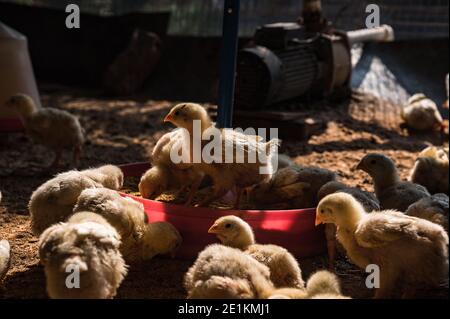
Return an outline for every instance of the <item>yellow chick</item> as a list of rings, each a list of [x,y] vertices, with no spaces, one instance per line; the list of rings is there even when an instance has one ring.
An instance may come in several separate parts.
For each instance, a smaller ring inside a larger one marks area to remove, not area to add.
[[[182,237],[176,227],[171,224],[167,222],[154,222],[146,225],[142,242],[140,246],[138,246],[141,252],[142,260],[149,260],[158,255],[170,255],[173,259],[176,255],[177,250],[181,247],[182,243]]]
[[[184,285],[188,293],[188,299],[255,299],[264,298],[268,292],[274,289],[270,279],[270,272],[268,268],[251,257],[237,249],[216,244],[207,246],[199,255],[197,259],[187,272],[184,279]]]
[[[220,141],[222,150],[220,155],[216,154],[206,160],[203,158],[197,163],[194,162],[193,168],[205,175],[210,176],[212,180],[214,188],[213,194],[204,200],[200,205],[208,205],[213,201],[222,197],[228,192],[236,188],[236,195],[235,208],[239,208],[240,198],[244,189],[267,179],[274,173],[272,157],[273,158],[280,143],[279,139],[273,139],[265,143],[261,141],[261,137],[252,135],[247,135],[228,129],[222,129],[220,132]],[[211,140],[194,141],[194,121],[198,120],[200,130],[198,133],[204,136],[209,136],[216,129],[206,111],[201,105],[190,103],[185,103],[174,106],[164,119],[165,122],[169,122],[180,128],[184,128],[189,133],[191,154],[192,160],[194,156],[194,144],[201,144],[201,151]],[[225,153],[230,153],[231,149],[233,154],[243,154],[242,161],[238,161],[236,157],[232,163],[226,163]],[[250,154],[255,154],[255,158],[254,162],[250,161]],[[260,168],[267,168],[267,172],[261,173]],[[262,157],[267,158],[266,162],[261,161]]]
[[[306,289],[300,290],[299,289],[285,288],[278,289],[272,292],[268,298],[269,299],[351,299],[350,297],[344,296],[342,294],[338,277],[335,275],[327,271],[316,271],[308,280],[306,285]]]
[[[359,267],[363,269],[372,264],[377,265],[380,270],[380,285],[375,294],[375,298],[387,298],[392,297],[395,289],[399,288],[404,298],[414,296],[415,290],[424,287],[436,287],[448,274],[448,235],[442,227],[426,220],[405,215],[398,212],[389,210],[367,214],[361,204],[351,195],[344,193],[336,193],[327,196],[321,200],[317,208],[316,225],[323,223],[334,223],[337,227],[337,238],[344,247],[350,260]]]
[[[374,153],[365,156],[356,167],[368,173],[373,178],[375,193],[380,203],[381,209],[394,209],[403,212],[413,203],[425,197],[429,197],[430,195],[426,188],[420,185],[405,181],[401,181],[399,175],[396,165],[392,159],[382,154]]]
[[[120,236],[116,231],[104,218],[97,214],[88,212],[79,212],[71,217],[67,223],[60,223],[52,226],[42,233],[39,240],[39,254],[41,262],[44,266],[47,284],[47,291],[50,298],[55,299],[110,299],[116,295],[117,290],[127,273],[127,268],[124,260],[119,250],[120,242]]]
[[[300,267],[294,256],[288,252],[285,248],[275,245],[263,245],[255,243],[253,231],[249,224],[237,216],[230,215],[222,217],[215,221],[208,231],[208,233],[215,234],[224,245],[242,250],[243,251],[270,269],[270,278],[275,287],[289,287],[303,289],[304,283]]]
[[[31,216],[31,225],[34,234],[39,235],[48,227],[58,222],[65,221],[67,217],[71,215],[78,198],[82,191],[89,188],[101,188],[105,187],[117,190],[122,187],[123,179],[123,174],[120,168],[111,165],[107,165],[94,169],[90,169],[83,171],[78,171],[74,170],[59,174],[55,177],[38,187],[33,193],[29,202],[28,206]]]
[[[130,198],[123,197],[115,191],[103,188],[95,188],[85,190],[81,193],[74,209],[74,213],[88,211],[99,214],[115,228],[121,237],[121,243],[120,250],[123,256],[128,263],[132,263],[150,259],[157,255],[163,255],[170,254],[173,256],[182,242],[181,236],[176,228],[168,222],[158,222],[147,224],[148,219],[142,204]]]
[[[428,99],[424,94],[420,93],[416,94],[409,98],[407,105],[402,109],[402,117],[406,124],[411,128],[422,131],[431,130],[442,130],[443,119],[436,105],[433,101]]]
[[[376,211],[380,211],[380,205],[378,200],[374,194],[367,192],[355,187],[350,187],[341,182],[335,181],[331,181],[322,186],[319,191],[317,196],[319,201],[326,196],[338,192],[342,192],[350,194],[362,204],[365,210],[369,212]],[[334,270],[335,259],[337,253],[336,228],[334,224],[325,224],[325,233],[327,242],[328,254],[329,265],[329,269]]]
[[[141,178],[138,186],[140,194],[143,198],[151,199],[160,195],[165,191],[169,189],[170,178],[170,174],[168,170],[164,167],[154,166],[148,170],[143,174]]]
[[[178,189],[178,194],[186,190],[188,187],[197,188],[202,179],[202,174],[193,168],[192,164],[180,163],[174,163],[171,158],[171,152],[172,148],[179,144],[183,143],[185,138],[182,131],[178,129],[162,136],[158,141],[152,152],[152,163],[153,167],[146,172],[141,178],[139,185],[140,194],[145,198],[149,198],[156,197],[168,189]]]
[[[294,165],[283,168],[274,173],[270,179],[256,185],[249,190],[248,194],[250,202],[260,208],[265,208],[269,205],[276,204],[281,202],[286,204],[288,208],[307,208],[316,206],[317,202],[317,194],[320,188],[328,182],[336,180],[337,176],[335,173],[323,168],[313,167],[302,167]]]
[[[27,133],[34,142],[44,145],[55,152],[55,158],[52,164],[52,167],[59,165],[61,157],[62,151],[69,148],[73,150],[73,161],[77,167],[82,151],[82,146],[84,142],[84,132],[77,118],[66,111],[52,108],[38,108],[30,96],[23,94],[18,94],[11,97],[6,103],[6,107],[13,109],[18,113]]]
[[[6,274],[10,266],[10,245],[8,241],[6,240],[0,240],[0,282],[2,281]]]
[[[422,218],[442,226],[448,233],[449,220],[448,222],[449,212],[449,198],[446,194],[442,194],[438,193],[431,196],[432,197],[424,198],[413,204],[409,206],[405,213],[407,215]]]
[[[101,215],[110,224],[115,228],[121,237],[121,244],[120,249],[122,254],[127,262],[132,262],[135,256],[129,256],[134,246],[138,245],[144,234],[147,217],[142,204],[129,198],[123,197],[116,191],[104,188],[91,188],[81,192],[73,211],[75,213],[86,211],[92,212]]]
[[[414,183],[419,184],[427,188],[428,191],[433,194],[440,193],[444,193],[448,194],[449,190],[449,159],[448,155],[444,149],[431,146],[423,150],[419,155],[410,174],[410,180]]]

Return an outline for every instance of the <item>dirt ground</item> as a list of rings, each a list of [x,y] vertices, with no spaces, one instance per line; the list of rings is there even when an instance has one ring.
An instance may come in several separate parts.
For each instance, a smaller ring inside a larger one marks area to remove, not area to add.
[[[371,181],[364,172],[353,170],[360,158],[369,152],[382,152],[392,157],[399,167],[402,178],[406,179],[418,153],[429,143],[448,145],[448,135],[443,138],[438,134],[423,136],[411,135],[400,127],[399,107],[370,95],[354,93],[350,102],[336,104],[323,102],[308,108],[310,117],[328,122],[327,128],[307,141],[284,140],[282,151],[293,157],[300,164],[321,166],[338,172],[345,183],[372,191]],[[162,117],[176,101],[155,101],[142,97],[116,100],[98,97],[98,93],[50,86],[42,86],[43,104],[67,110],[78,115],[88,137],[80,169],[107,163],[118,164],[146,161],[156,140],[172,127],[162,124]],[[41,146],[33,145],[23,133],[0,136],[0,188],[3,194],[3,201],[0,205],[0,238],[8,239],[12,247],[12,265],[0,290],[0,298],[46,298],[44,274],[37,255],[37,238],[31,234],[27,204],[32,191],[56,173],[45,169],[52,162],[52,155]],[[117,298],[185,298],[185,292],[181,284],[183,275],[192,262],[162,258],[156,258],[142,265],[131,265],[129,274],[119,290]],[[342,258],[338,261],[337,273],[342,281],[344,293],[355,298],[370,298],[374,292],[365,288],[363,273]],[[326,267],[326,256],[299,260],[306,279],[312,271]],[[422,292],[421,298],[448,298],[448,281],[440,289]],[[69,169],[69,165],[59,170],[63,171]]]

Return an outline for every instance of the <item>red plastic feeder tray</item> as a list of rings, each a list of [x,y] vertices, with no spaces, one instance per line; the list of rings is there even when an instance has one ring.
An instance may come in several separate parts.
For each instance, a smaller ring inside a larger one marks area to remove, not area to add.
[[[287,249],[298,258],[302,258],[320,255],[326,252],[326,244],[323,227],[315,227],[315,208],[286,210],[222,210],[199,207],[189,207],[150,200],[126,194],[121,194],[143,203],[149,222],[166,221],[172,223],[180,232],[183,238],[183,245],[179,250],[176,256],[182,259],[195,259],[200,251],[207,245],[218,242],[215,236],[207,233],[208,230],[217,218],[228,215],[235,215],[242,218],[252,226],[258,243],[279,245]],[[136,163],[120,166],[126,177],[139,177],[151,166],[147,163]]]
[[[24,128],[22,122],[18,119],[6,118],[4,119],[0,119],[0,133],[4,133],[21,132],[25,129]]]

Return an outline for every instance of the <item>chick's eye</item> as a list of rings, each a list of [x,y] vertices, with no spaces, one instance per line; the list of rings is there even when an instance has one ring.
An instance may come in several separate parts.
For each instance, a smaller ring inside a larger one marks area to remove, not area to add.
[[[230,224],[226,224],[225,227],[226,228],[228,229],[232,227],[232,225]]]
[[[173,114],[176,116],[177,116],[181,113],[178,111],[177,111]]]

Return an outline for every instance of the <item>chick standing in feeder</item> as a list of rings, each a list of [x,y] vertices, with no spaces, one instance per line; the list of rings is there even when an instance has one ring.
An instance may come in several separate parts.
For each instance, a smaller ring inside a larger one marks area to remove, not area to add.
[[[285,208],[305,208],[314,207],[317,203],[317,193],[322,186],[328,182],[336,180],[337,176],[335,173],[323,168],[313,167],[302,167],[294,165],[279,170],[269,179],[260,183],[249,189],[248,194],[250,202],[263,208],[267,205],[271,205],[280,203],[284,203]]]
[[[444,149],[441,149],[434,146],[430,146],[423,150],[419,155],[410,174],[410,178],[411,182],[422,185],[427,188],[428,191],[433,194],[442,193],[448,194],[449,190],[449,158]]]
[[[265,265],[270,269],[270,279],[276,287],[288,287],[302,289],[304,288],[304,282],[302,278],[301,270],[294,256],[288,252],[285,248],[275,245],[266,245],[256,244],[253,231],[250,225],[240,218],[236,216],[226,216],[218,219],[214,223],[210,228],[208,232],[216,235],[222,243],[227,246],[239,249],[243,251]]]
[[[261,137],[252,135],[247,135],[228,129],[220,129],[220,147],[222,147],[221,158],[215,158],[214,155],[210,164],[203,157],[198,164],[194,162],[193,168],[205,175],[210,176],[213,182],[214,189],[214,193],[200,203],[200,205],[208,205],[213,201],[222,197],[228,192],[236,188],[236,196],[235,207],[239,208],[240,198],[244,189],[267,179],[275,172],[272,165],[275,154],[280,142],[277,138],[265,143],[261,141]],[[189,132],[191,160],[195,152],[193,144],[198,142],[201,146],[200,150],[210,142],[202,139],[201,141],[194,141],[194,120],[199,121],[200,136],[207,136],[211,133],[214,133],[216,129],[205,109],[201,105],[190,103],[185,103],[174,106],[164,120],[166,122],[170,122],[176,126],[185,129]],[[233,163],[226,163],[225,154],[232,152],[233,156]],[[243,162],[238,162],[234,154],[243,154]],[[250,154],[255,154],[255,161],[253,164],[249,159]],[[261,168],[266,169],[264,173],[260,171]],[[268,159],[264,162],[262,158]]]
[[[147,198],[154,197],[171,188],[177,187],[179,195],[189,187],[199,187],[194,185],[201,181],[202,175],[192,167],[192,163],[174,163],[171,158],[171,154],[172,148],[176,147],[184,142],[184,136],[182,131],[178,129],[164,135],[159,139],[152,152],[152,163],[153,167],[146,172],[141,178],[139,185],[139,189],[142,197]]]
[[[47,291],[50,298],[57,299],[110,299],[116,295],[117,290],[127,273],[127,268],[124,260],[119,250],[120,242],[120,236],[114,228],[104,218],[97,214],[88,212],[79,212],[71,217],[67,223],[60,223],[52,226],[43,232],[39,240],[39,254],[41,262],[44,266],[47,284]],[[79,277],[73,281],[74,287],[68,287],[68,277],[71,273]]]
[[[79,171],[74,170],[59,174],[55,177],[38,187],[33,193],[29,202],[28,206],[31,216],[31,226],[34,234],[39,235],[48,227],[58,222],[65,221],[67,217],[71,215],[78,198],[82,191],[89,188],[99,188],[106,187],[116,190],[122,187],[123,181],[123,174],[119,167],[110,165],[106,165],[98,168]]]
[[[73,149],[73,161],[76,167],[78,165],[82,150],[82,146],[84,142],[84,132],[77,118],[66,111],[52,108],[46,108],[38,109],[32,98],[24,94],[18,94],[11,97],[6,103],[6,107],[13,109],[18,113],[27,133],[34,142],[44,145],[55,152],[55,158],[51,166],[52,167],[58,166],[60,162],[62,151],[69,148]]]
[[[392,159],[382,154],[374,153],[365,156],[360,162],[357,167],[367,173],[373,178],[375,193],[380,203],[381,209],[394,209],[403,212],[405,212],[410,205],[419,200],[430,195],[426,188],[418,184],[400,180],[399,173],[395,164]]]
[[[404,298],[413,297],[418,288],[437,287],[448,274],[448,235],[442,227],[426,220],[405,215],[396,211],[388,210],[367,214],[361,204],[351,194],[341,193],[336,193],[327,196],[321,200],[317,208],[316,219],[316,225],[323,223],[334,223],[337,227],[337,238],[344,247],[350,260],[359,267],[364,269],[371,264],[377,265],[380,269],[380,285],[375,294],[375,298],[391,298],[395,289],[399,288]]]
[[[251,257],[237,249],[216,244],[206,247],[198,256],[194,263],[185,274],[184,285],[188,293],[188,298],[193,299],[254,299],[265,298],[268,292],[273,291],[274,288],[270,280],[270,272],[268,268]]]

